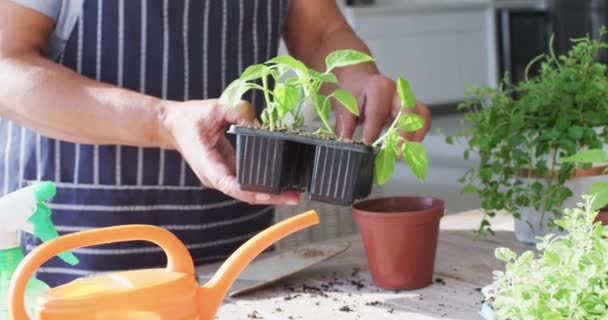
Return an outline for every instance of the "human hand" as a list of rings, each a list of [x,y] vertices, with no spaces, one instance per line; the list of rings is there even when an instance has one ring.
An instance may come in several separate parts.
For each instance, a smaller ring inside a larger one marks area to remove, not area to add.
[[[279,195],[242,191],[235,175],[236,171],[236,160],[234,148],[224,135],[227,127],[231,124],[247,124],[255,121],[255,115],[250,104],[244,101],[233,107],[222,105],[216,100],[196,100],[183,102],[168,102],[161,113],[160,118],[160,135],[166,146],[178,150],[204,185],[218,190],[236,199],[252,204],[297,204],[301,195],[296,192],[287,192]]]
[[[380,74],[358,73],[353,72],[352,74],[345,73],[342,77],[341,87],[350,92],[356,97],[360,107],[360,117],[355,116],[342,106],[337,106],[334,110],[336,114],[336,132],[341,138],[350,139],[355,129],[358,124],[363,124],[363,133],[362,140],[368,143],[372,143],[377,139],[384,128],[392,123],[394,119],[399,113],[401,109],[401,102],[396,91],[396,85],[394,81]],[[418,101],[415,107],[405,110],[406,113],[412,112],[421,116],[425,121],[424,127],[415,132],[401,133],[404,138],[411,141],[422,141],[428,132],[431,126],[431,115],[427,106],[423,103]]]

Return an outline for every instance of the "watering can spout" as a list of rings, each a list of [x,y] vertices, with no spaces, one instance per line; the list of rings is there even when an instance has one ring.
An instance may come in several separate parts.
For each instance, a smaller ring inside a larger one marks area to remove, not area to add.
[[[319,218],[316,212],[311,210],[274,225],[263,231],[249,240],[240,247],[226,260],[215,274],[212,279],[200,288],[200,306],[201,310],[200,319],[213,319],[218,308],[232,285],[239,275],[253,259],[273,244],[285,237],[302,229],[319,223]]]

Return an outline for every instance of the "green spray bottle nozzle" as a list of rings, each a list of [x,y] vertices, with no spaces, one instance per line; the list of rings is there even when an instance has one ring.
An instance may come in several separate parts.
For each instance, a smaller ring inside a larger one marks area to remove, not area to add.
[[[34,228],[33,233],[36,237],[38,237],[41,241],[46,242],[60,236],[54,227],[50,218],[51,216],[51,211],[49,207],[42,203],[38,203],[36,212],[30,217],[28,221],[32,223]],[[72,266],[78,264],[79,260],[70,252],[64,252],[58,255],[64,261]]]
[[[12,192],[0,198],[0,249],[7,249],[19,247],[18,236],[18,231],[24,231],[32,234],[44,242],[60,237],[51,220],[51,209],[44,203],[56,195],[56,187],[53,182],[47,181],[33,184],[29,186]],[[65,252],[58,256],[69,264],[74,265],[78,263],[77,259],[73,254]]]
[[[46,181],[38,183],[32,185],[32,191],[34,194],[35,199],[39,202],[45,202],[56,195],[56,187],[54,183],[49,181]]]

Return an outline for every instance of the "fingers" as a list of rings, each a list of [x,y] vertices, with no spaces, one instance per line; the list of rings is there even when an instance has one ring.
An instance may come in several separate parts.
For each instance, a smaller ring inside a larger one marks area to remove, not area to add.
[[[419,130],[414,132],[407,132],[402,135],[406,140],[419,142],[423,141],[426,135],[429,131],[432,125],[432,120],[430,111],[426,105],[421,102],[417,102],[416,108],[411,109],[407,109],[406,112],[416,113],[424,119],[424,123],[423,127]]]
[[[240,189],[240,186],[235,176],[225,175],[217,176],[217,180],[212,183],[214,188],[238,200],[251,204],[258,204],[279,205],[283,204],[294,205],[298,203],[300,199],[300,194],[296,192],[288,192],[278,195],[274,195],[263,193],[244,191]]]
[[[233,171],[234,169],[229,167],[228,163],[222,162],[223,156],[218,153],[214,153],[203,156],[205,160],[199,162],[193,165],[193,169],[199,178],[207,187],[216,189],[229,196],[238,200],[251,204],[273,204],[277,205],[281,204],[294,205],[300,202],[300,194],[295,192],[289,192],[278,195],[272,195],[264,193],[251,192],[242,190]]]
[[[352,139],[355,129],[356,129],[357,121],[356,117],[345,109],[341,109],[336,112],[336,134],[342,139]]]
[[[234,150],[227,139],[221,137],[215,146],[206,146],[196,143],[187,145],[181,150],[183,155],[190,165],[197,176],[205,186],[216,189],[227,195],[244,202],[251,204],[281,204],[294,205],[298,203],[300,199],[300,194],[296,192],[290,192],[278,195],[272,195],[261,193],[242,191],[235,175],[235,170],[236,160]]]
[[[229,140],[222,136],[218,141],[217,146],[218,151],[220,154],[226,165],[232,174],[232,175],[236,175],[236,153],[232,145]]]
[[[254,110],[250,103],[246,101],[240,101],[238,104],[232,107],[221,105],[220,109],[223,114],[224,120],[229,123],[234,124],[244,125],[253,123],[255,121],[256,117]]]
[[[389,79],[381,76],[375,76],[369,80],[369,83],[366,89],[365,112],[365,120],[363,126],[363,141],[367,143],[373,143],[379,136],[382,130],[390,118],[396,87],[395,83]]]
[[[420,115],[426,120],[422,129],[416,132],[416,138],[415,136],[416,141],[422,141],[430,130],[432,126],[432,116],[429,108],[423,103],[419,101],[418,100],[416,108],[416,112]]]

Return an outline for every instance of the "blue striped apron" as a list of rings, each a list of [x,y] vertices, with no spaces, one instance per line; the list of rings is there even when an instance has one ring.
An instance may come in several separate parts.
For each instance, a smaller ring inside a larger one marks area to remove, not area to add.
[[[130,224],[151,224],[163,227],[175,233],[187,246],[197,264],[224,258],[242,243],[273,221],[273,207],[250,206],[230,198],[215,190],[204,188],[177,152],[158,149],[121,146],[76,144],[44,137],[5,119],[0,119],[0,141],[4,142],[0,150],[0,191],[5,194],[35,181],[50,180],[58,183],[58,194],[49,204],[53,210],[53,219],[61,234],[107,226]],[[86,0],[80,18],[58,62],[88,77],[155,96],[173,100],[205,99],[219,96],[227,84],[238,76],[245,67],[276,55],[283,20],[288,10],[290,0]],[[53,286],[93,273],[164,265],[165,257],[159,248],[147,243],[131,242],[79,249],[74,252],[82,262],[72,269],[55,257],[38,271],[39,278]],[[32,236],[24,235],[21,241],[27,251],[39,244]],[[246,97],[256,105],[263,100],[257,94]]]

